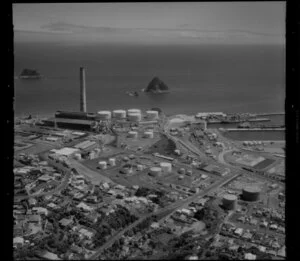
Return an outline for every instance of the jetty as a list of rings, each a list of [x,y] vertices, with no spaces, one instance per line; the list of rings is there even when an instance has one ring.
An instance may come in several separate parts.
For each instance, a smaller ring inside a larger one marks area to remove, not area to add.
[[[285,131],[285,128],[244,128],[246,129],[242,128],[227,128],[226,131]]]

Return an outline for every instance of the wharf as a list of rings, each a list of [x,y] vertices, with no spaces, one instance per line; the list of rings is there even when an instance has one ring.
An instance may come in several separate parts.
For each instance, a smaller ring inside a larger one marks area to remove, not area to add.
[[[226,121],[222,120],[208,120],[207,123],[210,124],[215,124],[213,123],[220,124],[226,124],[239,123],[248,122],[246,121],[253,122],[263,122],[270,121],[270,119],[268,118],[250,118],[252,119],[240,120],[224,120]]]
[[[254,116],[262,116],[277,115],[285,115],[285,112],[278,112],[276,113],[255,113]]]
[[[229,128],[225,130],[228,131],[242,131],[240,132],[245,131],[285,131],[285,128]]]

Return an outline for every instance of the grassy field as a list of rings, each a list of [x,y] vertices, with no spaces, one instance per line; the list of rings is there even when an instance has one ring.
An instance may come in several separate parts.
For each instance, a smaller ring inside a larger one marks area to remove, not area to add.
[[[37,154],[50,150],[54,148],[54,145],[49,144],[45,143],[36,143],[38,144],[34,144],[28,148],[17,150],[19,151],[15,152],[16,155],[20,153],[33,154]]]

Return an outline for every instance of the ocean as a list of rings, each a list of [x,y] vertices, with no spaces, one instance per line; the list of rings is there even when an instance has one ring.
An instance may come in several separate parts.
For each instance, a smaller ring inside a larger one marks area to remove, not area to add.
[[[285,90],[285,46],[212,45],[187,46],[173,45],[168,46],[122,45],[109,45],[105,44],[82,46],[57,44],[35,43],[15,43],[14,50],[14,73],[16,77],[23,68],[36,69],[47,78],[41,80],[14,80],[15,99],[14,108],[16,117],[26,114],[53,115],[56,110],[64,110],[79,111],[79,67],[84,66],[86,70],[87,108],[89,112],[104,110],[136,108],[147,109],[154,107],[159,107],[167,114],[193,114],[199,112],[218,111],[227,113],[240,112],[284,112]],[[169,86],[170,93],[157,95],[142,93],[141,89],[145,88],[154,76],[157,76]],[[136,97],[126,95],[126,91],[138,91],[140,95]]]

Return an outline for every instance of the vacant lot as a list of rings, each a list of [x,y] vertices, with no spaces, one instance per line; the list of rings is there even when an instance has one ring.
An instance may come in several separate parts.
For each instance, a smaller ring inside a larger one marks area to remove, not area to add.
[[[158,153],[164,155],[172,156],[172,157],[176,156],[174,153],[175,148],[176,150],[176,145],[173,141],[168,139],[166,136],[162,136],[161,139],[151,146],[146,152],[147,153]]]

